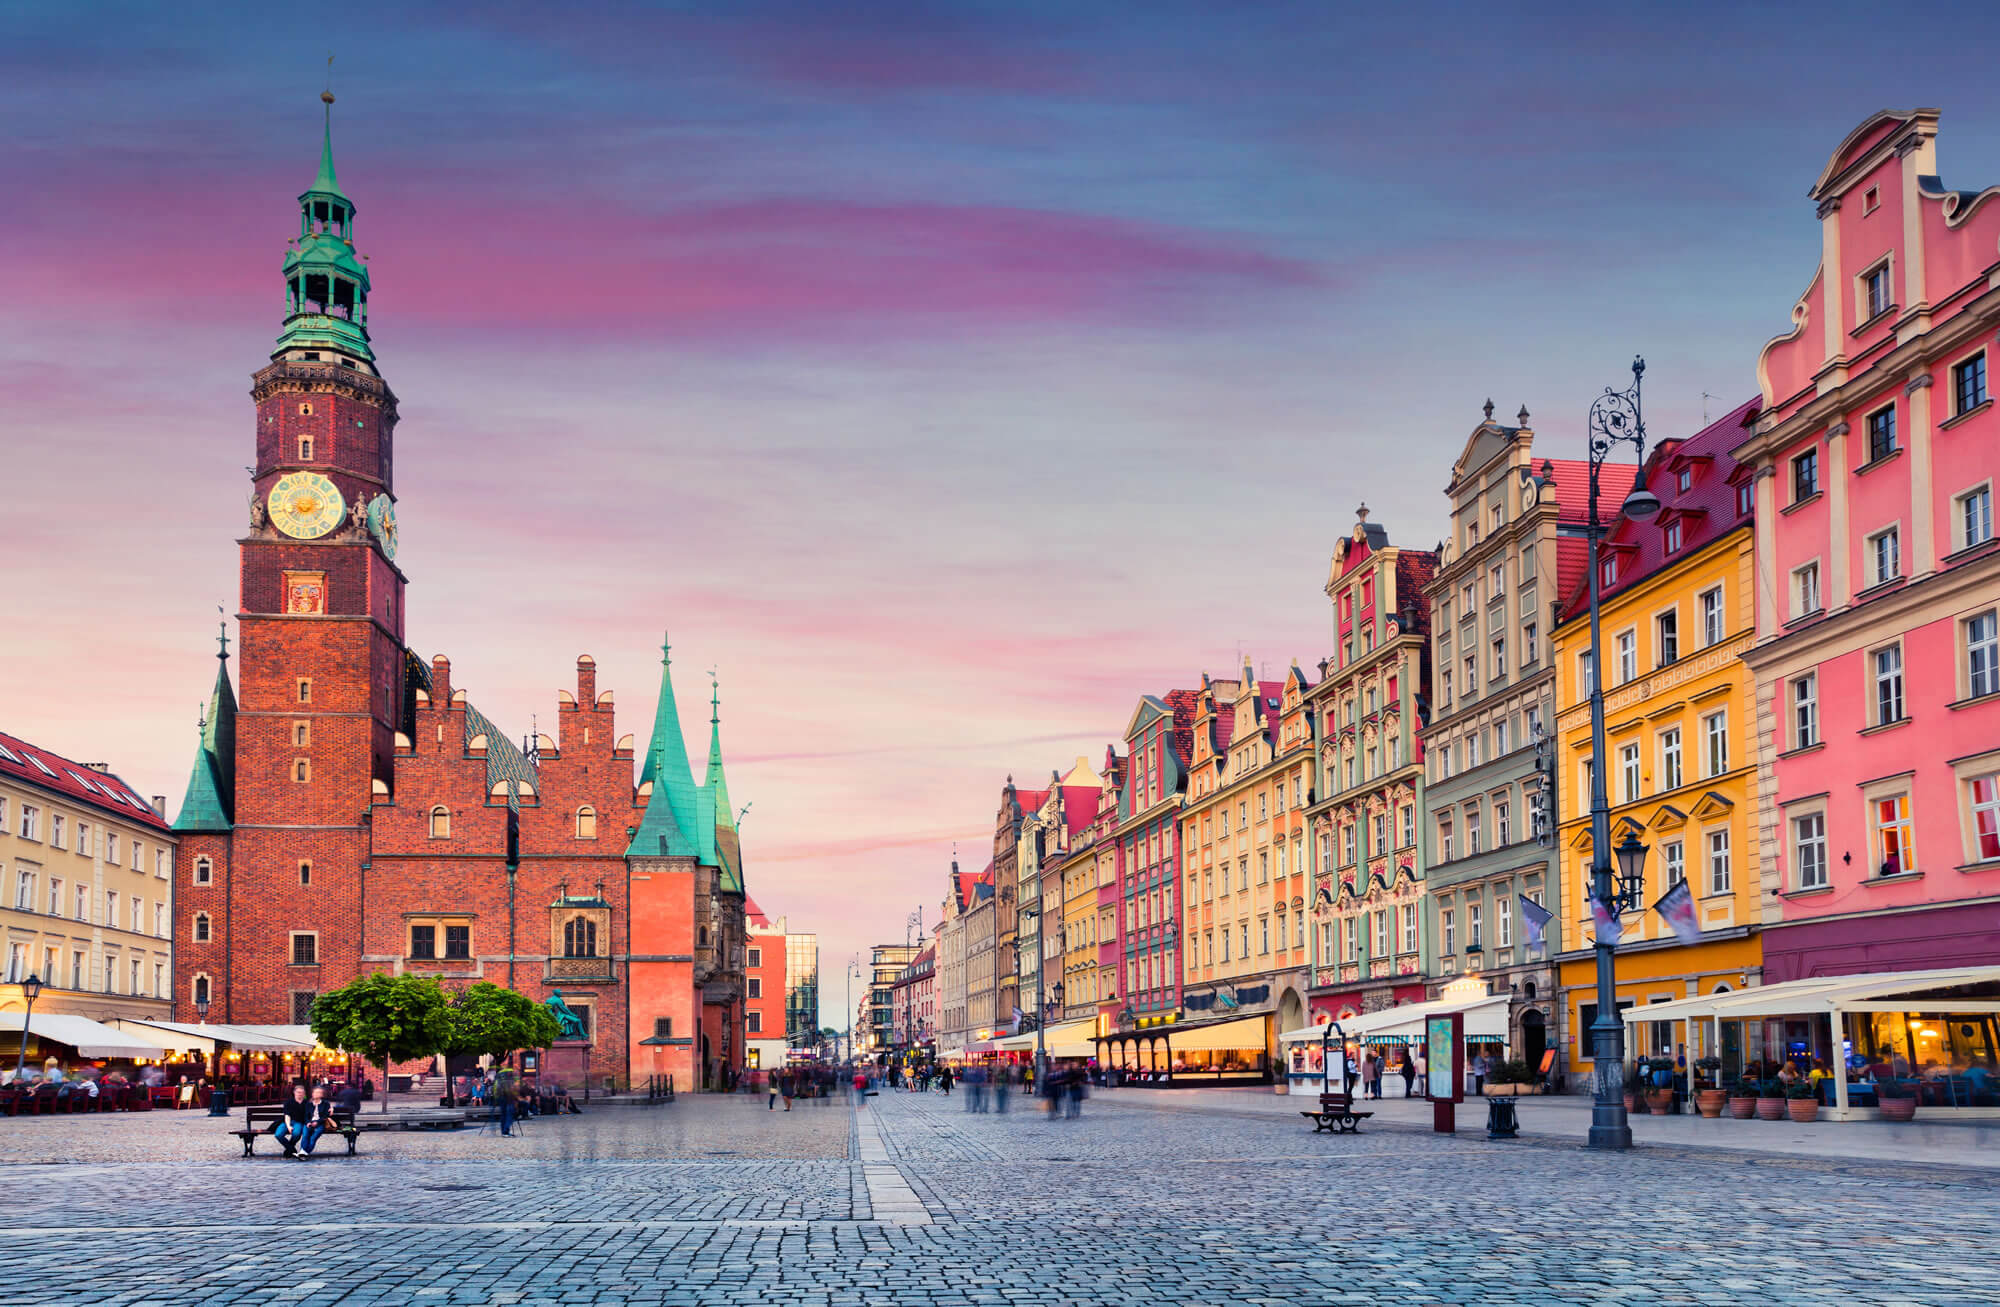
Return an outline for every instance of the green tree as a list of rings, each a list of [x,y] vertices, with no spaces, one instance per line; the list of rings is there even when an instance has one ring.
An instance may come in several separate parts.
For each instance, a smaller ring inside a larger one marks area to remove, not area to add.
[[[532,1000],[516,991],[484,981],[473,984],[457,995],[447,1010],[447,1032],[439,1050],[450,1056],[485,1055],[500,1064],[517,1051],[530,1048],[543,1049],[553,1044],[560,1032],[559,1022],[547,1005]],[[448,1096],[456,1092],[448,1077]]]
[[[326,1046],[361,1055],[385,1070],[381,1110],[388,1112],[387,1073],[392,1062],[434,1055],[444,1046],[449,1035],[449,996],[434,978],[373,972],[337,990],[320,995],[312,1005],[309,1023],[316,1039]]]

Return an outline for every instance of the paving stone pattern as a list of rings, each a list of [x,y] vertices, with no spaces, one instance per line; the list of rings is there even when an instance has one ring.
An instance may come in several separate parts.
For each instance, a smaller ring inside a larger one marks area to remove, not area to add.
[[[376,1304],[544,1303],[779,1304],[1432,1304],[1868,1302],[1872,1306],[1994,1302],[2000,1243],[2000,1175],[1960,1168],[1803,1160],[1664,1146],[1606,1158],[1551,1140],[1494,1143],[1391,1126],[1333,1138],[1271,1113],[1172,1111],[1100,1094],[1076,1121],[1046,1121],[1023,1099],[1009,1115],[965,1113],[961,1097],[881,1094],[857,1115],[844,1106],[768,1114],[759,1100],[686,1098],[668,1108],[610,1110],[532,1125],[522,1141],[469,1133],[370,1137],[359,1160],[241,1162],[210,1145],[224,1124],[186,1114],[0,1122],[0,1175],[14,1199],[0,1237],[0,1302]]]

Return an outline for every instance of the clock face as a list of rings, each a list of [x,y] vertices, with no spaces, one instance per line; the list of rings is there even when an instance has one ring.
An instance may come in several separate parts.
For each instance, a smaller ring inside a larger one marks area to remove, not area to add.
[[[398,533],[393,503],[386,494],[380,494],[371,502],[368,509],[368,526],[380,544],[386,557],[392,560],[396,557],[398,542]]]
[[[328,478],[316,472],[296,472],[279,479],[267,497],[271,520],[287,535],[301,539],[314,539],[324,536],[340,524],[345,515],[345,507],[338,489]]]

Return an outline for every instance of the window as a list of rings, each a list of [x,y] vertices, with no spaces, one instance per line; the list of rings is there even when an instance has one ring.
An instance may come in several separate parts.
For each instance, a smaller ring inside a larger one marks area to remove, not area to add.
[[[1873,804],[1877,841],[1877,862],[1879,875],[1886,876],[1917,872],[1908,794],[1900,794],[1878,799]]]
[[[292,730],[294,747],[303,748],[310,746],[310,727],[308,722],[302,721],[294,721]]]
[[[1661,732],[1658,737],[1660,765],[1659,791],[1664,793],[1678,789],[1682,782],[1682,750],[1680,729],[1676,727]]]
[[[1900,645],[1890,645],[1873,652],[1872,661],[1875,692],[1875,725],[1886,725],[1904,720],[1903,674],[1903,659]]]
[[[1738,516],[1746,516],[1752,513],[1754,506],[1754,485],[1747,481],[1736,487],[1736,512]]]
[[[1406,953],[1418,951],[1418,921],[1417,906],[1412,903],[1401,905],[1400,910],[1401,938],[1401,951]]]
[[[1808,748],[1819,743],[1816,672],[1794,679],[1790,684],[1793,733],[1792,747],[1798,749]]]
[[[198,885],[207,885],[212,883],[212,861],[207,855],[196,857],[193,870],[193,884]]]
[[[1989,774],[1971,779],[1968,785],[1971,806],[1976,858],[1981,861],[2000,859],[2000,775]]]
[[[118,894],[111,892],[106,892],[104,899],[105,910],[103,924],[108,928],[116,929],[118,925],[118,915],[117,910],[119,901]]]
[[[1900,574],[1899,530],[1892,527],[1868,537],[1871,584],[1881,584],[1897,578]]]
[[[1619,751],[1622,789],[1622,802],[1629,803],[1637,801],[1641,796],[1640,744],[1634,743],[1621,746]]]
[[[1259,930],[1260,954],[1268,954],[1270,950],[1270,933],[1269,918],[1261,915],[1258,920]]]
[[[462,924],[448,924],[444,926],[445,944],[445,958],[452,960],[465,960],[470,958],[470,926]]]
[[[1249,923],[1245,921],[1240,923],[1240,944],[1239,959],[1247,960],[1250,955],[1249,946]]]
[[[1705,775],[1709,777],[1719,776],[1729,769],[1727,725],[1727,710],[1707,715],[1703,718]]]
[[[87,923],[91,920],[91,891],[89,885],[79,884],[75,890],[75,919],[80,922]]]
[[[35,883],[33,872],[22,870],[17,873],[15,904],[16,909],[22,911],[33,911]]]
[[[435,839],[449,838],[450,833],[450,812],[443,804],[432,808],[430,815],[430,838]]]
[[[1708,893],[1713,894],[1729,893],[1731,887],[1730,846],[1730,831],[1726,830],[1708,832],[1707,843],[1709,880]]]
[[[1963,415],[1985,403],[1988,397],[1986,356],[1983,351],[1952,368],[1954,415]]]
[[[1866,425],[1869,461],[1873,462],[1887,457],[1897,451],[1896,410],[1893,404],[1866,416]]]
[[[1828,883],[1828,873],[1824,814],[1816,812],[1795,817],[1792,821],[1793,849],[1793,862],[1795,870],[1795,888],[1801,890],[1824,888]]]
[[[167,909],[165,903],[155,903],[154,908],[154,934],[158,937],[165,939],[168,935]]]
[[[1473,951],[1482,951],[1482,905],[1476,902],[1468,902],[1466,906],[1467,932],[1467,949]]]
[[[1691,488],[1693,474],[1691,468],[1683,467],[1676,475],[1676,488],[1678,493],[1686,494]]]
[[[135,996],[143,994],[144,978],[144,964],[142,959],[135,958],[130,960],[130,993]]]
[[[758,948],[748,948],[747,953],[747,959],[746,964],[748,968],[754,969],[762,966],[762,950]]]
[[[1523,658],[1522,663],[1524,667],[1534,663],[1538,660],[1537,627],[1535,623],[1525,623],[1522,629]]]
[[[1970,548],[1991,540],[1994,535],[1992,500],[1990,485],[1984,485],[1957,498],[1956,526],[1959,538],[1958,548]]]
[[[1670,610],[1656,616],[1656,666],[1666,666],[1678,660],[1677,610]]]
[[[754,1035],[761,1034],[761,1012],[753,1010],[745,1012],[745,1023],[746,1033]]]
[[[310,779],[310,765],[308,760],[302,759],[295,759],[293,766],[294,781],[298,783],[307,783]]]
[[[203,973],[194,977],[192,987],[192,998],[195,1003],[207,1003],[210,999],[210,978]],[[73,981],[72,988],[81,988],[80,982]],[[76,957],[79,964],[82,956],[79,952]]]
[[[48,904],[48,913],[52,916],[58,916],[62,915],[63,881],[59,878],[51,878],[49,885]]]
[[[34,806],[23,804],[20,811],[19,826],[19,833],[22,838],[39,841],[39,810]]]
[[[1497,945],[1502,948],[1511,947],[1512,926],[1511,928],[1511,899],[1503,893],[1496,896],[1495,907]]]
[[[298,865],[299,885],[304,886],[311,886],[312,864],[308,861],[300,861]]]
[[[1491,642],[1492,658],[1491,678],[1497,680],[1504,677],[1507,671],[1505,646],[1506,642],[1504,637],[1497,637]]]
[[[1668,888],[1686,881],[1684,851],[1684,844],[1677,840],[1661,844],[1662,867],[1665,882]]]
[[[1817,449],[1806,451],[1793,459],[1791,464],[1792,476],[1792,500],[1795,505],[1811,498],[1820,492]]]
[[[1797,618],[1820,612],[1821,606],[1819,564],[1815,561],[1795,569],[1792,574],[1791,599],[1792,617]]]
[[[1699,597],[1702,620],[1703,646],[1708,647],[1719,643],[1724,639],[1726,631],[1723,602],[1723,591],[1720,586],[1701,593]]]
[[[1444,909],[1440,915],[1443,951],[1447,954],[1452,954],[1456,952],[1456,939],[1455,916],[1454,911],[1450,909]]]
[[[1402,806],[1401,811],[1401,831],[1399,847],[1407,848],[1414,845],[1414,822],[1415,808],[1413,804]]]
[[[576,837],[580,839],[595,839],[597,835],[597,820],[594,808],[585,805],[576,813]]]
[[[1604,560],[1601,565],[1601,574],[1602,584],[1608,587],[1615,583],[1618,571],[1618,560],[1615,555]]]
[[[1389,957],[1388,913],[1386,909],[1379,909],[1373,913],[1373,956],[1380,958]]]
[[[1683,526],[1681,520],[1677,518],[1666,526],[1664,537],[1664,551],[1670,554],[1677,552],[1681,549],[1683,541]]]
[[[1439,856],[1441,861],[1447,862],[1453,860],[1454,855],[1453,837],[1454,833],[1453,824],[1449,819],[1441,819],[1438,824]]]
[[[1865,319],[1871,319],[1887,311],[1891,307],[1890,294],[1890,271],[1888,262],[1884,261],[1863,274]]]
[[[75,852],[86,857],[92,856],[93,851],[90,825],[80,821],[77,825]],[[0,800],[0,829],[4,829],[5,802]]]
[[[208,942],[211,937],[211,920],[207,913],[197,913],[193,920],[193,938],[195,942]]]
[[[1477,804],[1467,806],[1464,815],[1466,834],[1466,852],[1468,856],[1475,855],[1481,851],[1481,813]]]
[[[434,960],[436,956],[436,926],[427,924],[410,926],[410,959],[423,960]]]
[[[317,935],[309,932],[293,932],[290,937],[291,943],[290,957],[292,966],[317,966]]]
[[[308,1025],[313,1004],[317,996],[313,991],[295,991],[290,994],[292,1023],[296,1025]]]
[[[1623,684],[1630,681],[1636,677],[1637,658],[1636,651],[1636,633],[1630,630],[1618,633],[1615,639],[1616,671],[1618,684]]]
[[[50,842],[53,848],[61,849],[65,847],[65,817],[61,814],[52,814]]]
[[[1964,632],[1968,698],[2000,693],[2000,610],[1990,609],[1967,620],[1963,625]]]
[[[300,704],[310,704],[312,700],[312,682],[310,678],[299,678],[296,683],[296,702]]]
[[[1595,692],[1595,683],[1593,659],[1590,651],[1582,651],[1578,656],[1579,694],[1588,695]]]

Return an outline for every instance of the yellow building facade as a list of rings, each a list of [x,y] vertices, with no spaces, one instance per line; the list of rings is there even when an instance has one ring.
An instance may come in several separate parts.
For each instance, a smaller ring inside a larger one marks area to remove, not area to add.
[[[1761,978],[1755,679],[1740,657],[1755,639],[1755,578],[1748,490],[1725,456],[1737,434],[1726,420],[1695,438],[1666,445],[1649,464],[1648,480],[1666,506],[1656,520],[1615,522],[1600,558],[1607,794],[1613,847],[1630,831],[1646,847],[1644,903],[1625,917],[1614,961],[1618,1005],[1631,1006],[1743,988]],[[1589,1030],[1597,1015],[1595,936],[1590,907],[1591,663],[1587,604],[1580,593],[1552,633],[1557,670],[1558,840],[1566,941],[1581,945],[1557,955],[1567,1022],[1563,1060],[1571,1077],[1588,1074],[1593,1064]],[[1701,1044],[1709,1032],[1663,1021],[1628,1031],[1627,1056],[1685,1051],[1690,1060],[1716,1051]],[[1681,879],[1689,884],[1702,939],[1684,945],[1652,906]]]

